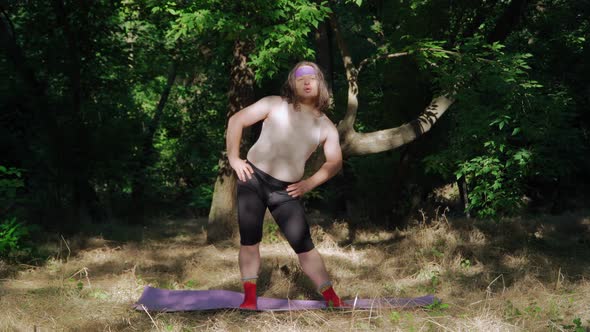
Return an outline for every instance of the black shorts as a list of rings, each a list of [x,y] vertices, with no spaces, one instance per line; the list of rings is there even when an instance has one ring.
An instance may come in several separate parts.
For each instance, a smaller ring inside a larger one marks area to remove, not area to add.
[[[253,245],[258,243],[262,240],[264,215],[267,207],[287,240],[296,253],[308,252],[314,248],[303,206],[299,197],[291,197],[286,190],[287,186],[295,182],[286,182],[277,179],[259,169],[249,161],[247,161],[254,171],[250,179],[246,178],[246,182],[238,179],[237,191],[238,213],[238,219],[240,235],[240,244],[245,245]]]

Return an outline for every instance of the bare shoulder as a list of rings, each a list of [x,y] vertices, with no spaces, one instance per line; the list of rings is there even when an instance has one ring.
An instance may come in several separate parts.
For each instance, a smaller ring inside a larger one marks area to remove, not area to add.
[[[270,95],[272,96],[267,96],[262,98],[261,101],[263,101],[269,105],[267,106],[274,107],[275,107],[283,103],[284,99],[280,96],[274,95]]]
[[[264,120],[272,113],[276,110],[282,101],[282,98],[279,96],[268,96],[260,99],[254,103],[235,113],[230,119],[233,123],[237,123],[243,127],[247,127],[252,125],[257,122]]]
[[[326,115],[325,114],[320,118],[321,134],[321,138],[320,140],[322,145],[328,138],[328,136],[336,137],[337,139],[338,135],[338,131],[337,128],[330,118]]]
[[[263,98],[260,100],[264,100],[267,105],[269,109],[269,115],[271,114],[281,107],[285,101],[282,96],[272,95]]]
[[[336,131],[337,133],[337,128],[330,118],[326,115],[325,114],[320,118],[322,128],[323,130],[332,131]]]

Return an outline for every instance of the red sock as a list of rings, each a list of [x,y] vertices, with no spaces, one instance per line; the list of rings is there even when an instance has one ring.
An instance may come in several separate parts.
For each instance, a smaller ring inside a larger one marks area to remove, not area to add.
[[[244,291],[244,301],[239,307],[243,309],[257,310],[257,304],[256,287],[256,283],[250,282],[251,281],[247,281],[243,283]]]
[[[341,307],[344,305],[343,304],[341,300],[336,294],[332,286],[329,287],[329,288],[322,292],[322,294],[328,306],[330,306],[330,302],[332,305],[332,307]]]

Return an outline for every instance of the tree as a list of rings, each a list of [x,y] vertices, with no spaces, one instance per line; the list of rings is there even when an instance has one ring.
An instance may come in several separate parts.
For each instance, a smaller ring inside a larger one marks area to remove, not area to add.
[[[347,108],[343,119],[338,124],[344,158],[356,155],[372,154],[394,149],[409,143],[429,131],[432,127],[454,102],[457,89],[471,79],[469,75],[461,79],[452,78],[452,73],[438,78],[440,95],[433,98],[422,113],[415,119],[398,127],[365,133],[358,133],[354,128],[358,106],[357,96],[359,92],[358,81],[358,75],[364,67],[382,59],[393,59],[406,56],[416,56],[418,60],[436,67],[435,61],[442,62],[448,61],[449,55],[453,57],[463,57],[459,52],[444,50],[439,43],[432,41],[419,41],[409,47],[406,51],[391,53],[377,53],[361,61],[358,66],[354,64],[335,15],[331,14],[329,21],[338,46],[340,50],[348,84]],[[225,234],[226,238],[236,233],[231,228],[235,228],[234,215],[229,211],[235,211],[235,207],[227,196],[234,193],[230,181],[224,181],[230,189],[221,191],[226,199],[220,202],[229,203],[223,205],[228,213],[220,214],[212,212],[219,207],[219,203],[213,206],[209,225],[210,234]],[[477,60],[477,56],[473,54],[472,58],[480,62],[490,63],[490,60],[484,59]],[[215,241],[223,238],[215,235],[208,240]],[[224,225],[221,232],[213,231],[219,225]],[[219,181],[216,184],[216,193],[220,187],[223,182]],[[220,222],[220,218],[211,218],[220,215],[226,222]],[[315,161],[314,166],[318,167],[320,162]]]
[[[225,152],[219,162],[219,171],[216,179],[214,192],[209,217],[207,239],[210,242],[215,242],[221,240],[226,239],[233,234],[235,221],[237,217],[235,205],[236,177],[234,172],[230,165]],[[227,119],[237,112],[241,109],[253,103],[253,93],[254,77],[252,69],[247,65],[247,60],[251,47],[251,42],[237,39],[234,43],[233,58],[230,77],[229,108]],[[240,149],[242,153],[248,142],[248,132],[244,132],[244,137]],[[227,128],[227,122],[225,126]]]
[[[291,1],[255,1],[244,3],[230,3],[214,0],[194,3],[178,14],[172,38],[194,38],[194,30],[201,34],[214,32],[223,43],[232,42],[232,47],[229,111],[226,119],[253,101],[252,91],[254,80],[259,82],[264,78],[275,76],[281,70],[286,70],[289,57],[310,57],[314,53],[307,44],[307,35],[311,32],[311,28],[323,20],[329,11],[325,4],[305,0]],[[235,175],[229,166],[226,155],[223,153],[218,163],[218,171],[209,218],[208,231],[208,241],[212,242],[231,238],[236,234],[235,209]],[[221,53],[218,58],[227,59],[228,54]],[[218,48],[221,52],[229,48],[225,46]],[[249,144],[246,135],[245,144]]]

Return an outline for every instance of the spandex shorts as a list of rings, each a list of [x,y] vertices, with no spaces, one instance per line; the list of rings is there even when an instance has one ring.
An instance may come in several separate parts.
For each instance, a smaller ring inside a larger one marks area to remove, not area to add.
[[[282,233],[296,253],[308,252],[314,248],[303,206],[299,197],[291,197],[286,190],[287,186],[293,183],[279,180],[257,168],[251,162],[247,161],[254,171],[250,178],[245,181],[238,180],[237,191],[238,213],[238,219],[240,235],[240,244],[245,245],[253,245],[261,242],[263,231],[263,220],[267,206]]]

